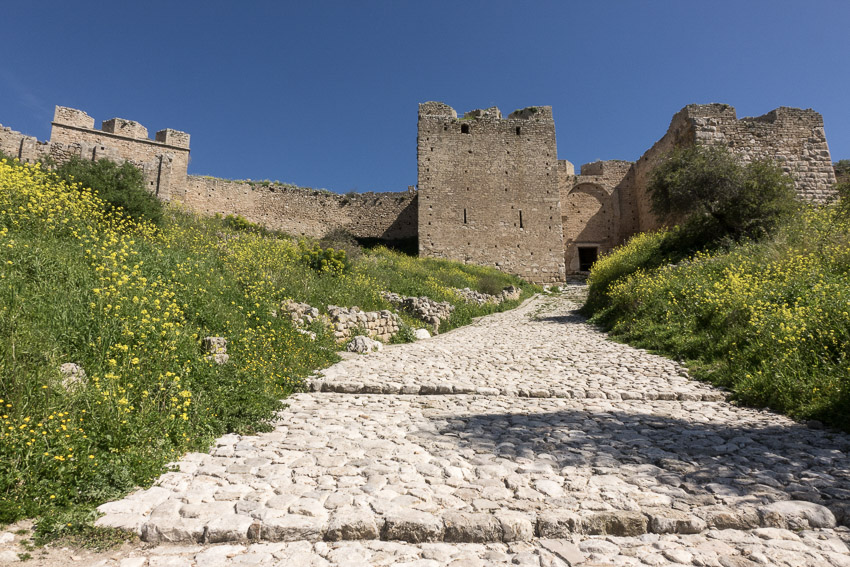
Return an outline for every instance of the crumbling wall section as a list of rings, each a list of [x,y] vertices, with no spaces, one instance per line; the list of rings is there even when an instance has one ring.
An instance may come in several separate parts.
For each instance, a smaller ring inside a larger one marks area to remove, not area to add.
[[[555,129],[550,107],[528,107],[503,118],[498,108],[471,111],[459,119],[452,108],[438,101],[420,104],[418,120],[419,254],[493,266],[538,283],[561,282],[565,277]]]
[[[35,137],[29,136],[0,125],[0,152],[9,157],[16,158],[25,163],[33,163],[45,157],[49,154],[49,149],[48,144],[38,141]]]
[[[376,238],[390,241],[417,237],[416,216],[417,196],[413,188],[403,192],[340,194],[283,185],[250,183],[198,176],[188,176],[186,193],[181,200],[188,209],[204,215],[223,214],[235,214],[271,229],[294,235],[321,238],[335,229],[343,229],[359,238]]]
[[[781,107],[758,117],[737,118],[735,108],[725,104],[693,104],[685,107],[674,116],[666,134],[641,157],[626,177],[620,201],[621,209],[632,213],[630,219],[624,219],[621,236],[626,237],[636,232],[656,229],[662,224],[652,215],[647,187],[650,173],[664,155],[675,147],[685,147],[697,144],[716,144],[726,146],[745,162],[761,159],[773,160],[794,179],[796,190],[800,199],[820,203],[830,201],[835,195],[834,185],[835,177],[821,115],[813,110]]]

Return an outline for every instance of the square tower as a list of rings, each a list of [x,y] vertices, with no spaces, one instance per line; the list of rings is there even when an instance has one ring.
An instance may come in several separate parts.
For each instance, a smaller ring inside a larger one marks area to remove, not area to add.
[[[440,102],[420,103],[418,116],[419,254],[493,266],[536,283],[550,283],[564,281],[565,273],[555,130],[551,107],[528,107],[503,118],[498,108],[470,111],[460,119],[452,108]]]

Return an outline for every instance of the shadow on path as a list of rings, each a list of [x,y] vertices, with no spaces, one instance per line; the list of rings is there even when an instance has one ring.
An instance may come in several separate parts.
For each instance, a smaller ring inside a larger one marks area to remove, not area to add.
[[[617,475],[628,483],[636,475],[650,476],[686,496],[685,501],[701,500],[704,505],[721,504],[721,495],[728,497],[727,502],[766,502],[789,499],[810,501],[829,507],[840,522],[850,523],[850,436],[836,432],[811,430],[797,424],[777,423],[785,419],[771,414],[738,409],[724,404],[659,403],[635,405],[637,412],[569,409],[539,413],[526,413],[532,406],[517,404],[516,412],[464,416],[432,415],[440,436],[455,443],[462,449],[468,448],[512,460],[552,460],[555,472],[566,467],[585,469],[587,473]],[[576,473],[576,469],[567,469],[560,474],[567,476]]]

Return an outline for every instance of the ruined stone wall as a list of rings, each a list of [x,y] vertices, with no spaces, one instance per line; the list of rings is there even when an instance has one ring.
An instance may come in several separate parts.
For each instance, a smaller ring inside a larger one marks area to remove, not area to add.
[[[49,155],[60,162],[74,156],[94,160],[106,158],[116,161],[128,161],[142,169],[147,188],[163,200],[180,200],[184,192],[190,151],[189,146],[190,138],[187,133],[169,129],[157,132],[155,140],[149,139],[147,129],[137,122],[119,118],[103,121],[101,130],[94,129],[94,119],[81,110],[57,106],[55,112],[48,149]]]
[[[794,179],[798,197],[813,202],[825,202],[834,197],[834,172],[820,114],[812,110],[781,107],[759,117],[738,119],[734,108],[725,104],[694,105],[687,106],[674,116],[666,134],[642,156],[625,180],[620,202],[622,210],[632,211],[631,219],[624,219],[622,236],[626,237],[636,232],[656,229],[661,225],[651,212],[649,198],[646,189],[651,171],[665,153],[676,147],[690,146],[696,144],[719,144],[727,147],[747,162],[758,159],[770,159],[775,161]]]
[[[439,257],[492,266],[538,283],[561,282],[565,276],[555,128],[550,107],[528,107],[503,118],[497,108],[472,111],[459,120],[453,108],[438,102],[420,104],[418,125],[419,237],[419,255]]]
[[[579,264],[578,247],[594,248],[599,256],[611,251],[619,242],[620,207],[617,191],[620,184],[632,166],[632,162],[617,160],[591,162],[581,166],[580,175],[571,175],[566,168],[561,171],[559,182],[564,239],[565,265],[568,273],[579,272]]]
[[[29,136],[0,125],[0,152],[10,157],[17,158],[21,161],[27,163],[33,163],[47,156],[49,152],[48,144],[38,141],[35,137]]]
[[[320,238],[336,228],[345,229],[356,237],[396,240],[416,237],[416,192],[412,190],[403,192],[340,194],[281,185],[260,185],[199,176],[188,176],[187,189],[181,200],[188,209],[205,215],[220,214],[237,214],[252,222],[290,234]]]

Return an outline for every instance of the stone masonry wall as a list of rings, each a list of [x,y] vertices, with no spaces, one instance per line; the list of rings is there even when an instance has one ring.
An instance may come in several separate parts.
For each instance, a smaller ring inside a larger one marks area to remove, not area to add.
[[[30,163],[38,161],[49,154],[48,144],[43,142],[39,142],[35,137],[29,136],[0,125],[0,152],[10,157],[18,158],[21,162]]]
[[[460,120],[452,108],[440,102],[420,103],[418,124],[419,238],[420,255],[446,258],[496,267],[538,283],[561,282],[565,277],[555,129],[550,107],[529,107],[503,118],[497,107],[469,112]]]
[[[417,200],[415,191],[376,193],[362,193],[346,195],[281,185],[259,185],[200,176],[189,176],[186,191],[181,200],[188,209],[203,214],[237,214],[252,222],[291,234],[319,238],[336,228],[345,229],[356,237],[396,240],[416,237],[416,208]]]
[[[49,142],[40,142],[35,138],[0,126],[0,151],[29,164],[48,157],[60,163],[74,156],[94,160],[106,158],[116,161],[129,161],[142,170],[148,189],[162,199],[168,200],[183,193],[189,156],[189,134],[169,129],[157,132],[157,140],[147,139],[147,129],[137,122],[115,118],[103,122],[103,130],[94,130],[94,119],[81,110],[56,106]]]
[[[59,162],[74,156],[95,160],[105,158],[117,161],[128,161],[142,169],[147,188],[162,200],[180,200],[185,190],[189,157],[189,134],[169,129],[157,132],[155,141],[147,138],[147,128],[136,122],[119,118],[104,121],[101,130],[94,129],[94,119],[82,111],[65,107],[57,106],[53,120],[48,154]]]
[[[758,159],[773,159],[794,179],[798,197],[813,202],[824,202],[835,196],[834,188],[835,176],[820,114],[812,110],[781,107],[759,117],[737,119],[735,109],[727,104],[693,105],[687,106],[674,116],[666,134],[642,156],[624,180],[620,203],[621,209],[632,214],[622,222],[621,239],[637,232],[656,229],[661,225],[651,212],[649,198],[646,189],[651,171],[665,153],[675,147],[690,146],[696,144],[720,144],[726,146],[746,162]]]
[[[566,168],[562,169],[559,181],[564,239],[565,261],[567,273],[579,272],[578,247],[595,248],[600,256],[611,251],[619,242],[618,238],[620,219],[619,197],[616,192],[617,188],[631,168],[632,162],[617,160],[591,162],[581,166],[580,175],[571,175]]]

